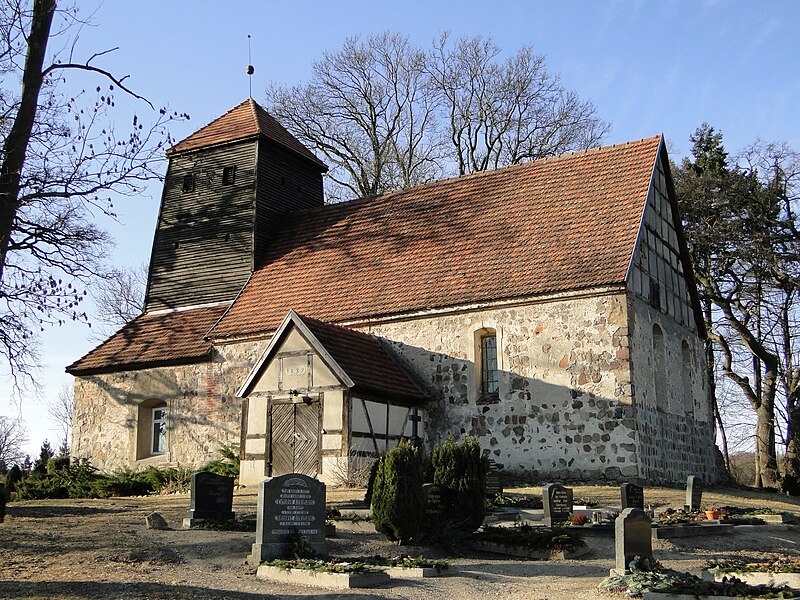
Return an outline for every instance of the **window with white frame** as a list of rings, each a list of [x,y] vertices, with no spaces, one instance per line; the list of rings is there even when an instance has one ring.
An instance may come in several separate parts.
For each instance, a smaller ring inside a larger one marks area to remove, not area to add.
[[[152,455],[163,454],[166,450],[167,418],[167,412],[166,407],[157,407],[152,409],[151,445],[150,449]]]

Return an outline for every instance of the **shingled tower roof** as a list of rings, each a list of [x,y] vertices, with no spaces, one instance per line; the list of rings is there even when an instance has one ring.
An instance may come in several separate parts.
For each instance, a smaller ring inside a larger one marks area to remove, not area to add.
[[[248,99],[178,143],[167,151],[168,154],[194,150],[254,137],[261,135],[315,164],[323,171],[327,171],[327,166],[291,134],[264,109],[250,97]]]

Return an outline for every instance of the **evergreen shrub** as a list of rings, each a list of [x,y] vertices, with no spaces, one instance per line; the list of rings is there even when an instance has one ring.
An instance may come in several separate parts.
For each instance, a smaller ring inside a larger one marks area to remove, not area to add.
[[[421,465],[420,450],[403,440],[398,447],[385,454],[381,459],[376,473],[371,500],[373,519],[376,530],[392,540],[407,543],[417,535],[424,509],[422,494]]]
[[[383,457],[381,456],[373,461],[370,468],[367,484],[364,501],[367,506],[371,506],[371,503],[375,480],[381,461]]]
[[[467,532],[475,531],[481,526],[485,517],[485,483],[488,470],[488,461],[481,456],[480,443],[476,437],[467,437],[459,444],[450,436],[443,445],[434,448],[431,458],[433,473],[433,483],[443,488],[443,493],[449,505],[445,512],[449,516],[448,525]]]

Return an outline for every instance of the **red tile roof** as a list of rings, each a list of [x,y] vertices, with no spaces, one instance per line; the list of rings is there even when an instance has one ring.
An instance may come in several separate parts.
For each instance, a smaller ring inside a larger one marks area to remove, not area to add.
[[[214,339],[274,331],[290,308],[329,323],[486,301],[522,297],[624,283],[636,240],[661,139],[660,136],[620,145],[605,147],[437,182],[381,196],[332,205],[289,215],[282,224],[262,263],[233,305],[211,333]]]
[[[80,375],[136,369],[171,364],[185,364],[209,360],[212,344],[203,337],[222,314],[227,305],[172,312],[140,315],[102,344],[68,367],[66,371],[74,375]]]
[[[291,151],[309,160],[319,166],[321,170],[326,171],[328,167],[321,161],[259,105],[254,101],[251,97],[169,149],[167,153],[173,153],[196,149],[262,135]]]
[[[383,397],[389,395],[423,403],[427,397],[406,371],[375,336],[347,328],[331,325],[302,315],[298,315],[337,363],[353,381],[356,391],[370,392]]]

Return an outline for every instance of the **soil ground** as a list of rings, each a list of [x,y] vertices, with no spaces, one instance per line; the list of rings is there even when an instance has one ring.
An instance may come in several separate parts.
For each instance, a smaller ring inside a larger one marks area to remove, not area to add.
[[[5,522],[0,525],[0,598],[55,599],[111,598],[130,599],[220,599],[249,600],[271,598],[425,599],[454,598],[558,600],[609,599],[596,587],[614,563],[614,539],[587,537],[590,554],[580,560],[536,562],[504,559],[498,556],[473,552],[458,553],[439,547],[402,547],[392,545],[364,524],[337,522],[338,538],[328,540],[332,557],[380,554],[390,556],[405,553],[435,558],[447,557],[461,573],[457,576],[415,581],[394,579],[386,588],[337,592],[258,581],[244,562],[255,536],[250,532],[215,531],[179,529],[190,500],[184,495],[87,500],[55,500],[10,502]],[[779,554],[800,557],[800,528],[784,525],[753,528],[728,536],[654,541],[655,557],[668,567],[698,573],[707,560],[729,558],[761,559]],[[800,500],[775,495],[714,488],[704,493],[704,504],[767,507],[800,515]],[[575,487],[575,499],[589,498],[611,506],[619,503],[618,487]],[[683,490],[646,488],[646,501],[663,506],[682,507]],[[255,517],[256,499],[255,489],[249,488],[235,493],[234,508],[239,517]],[[144,525],[146,514],[158,510],[174,529],[165,531],[147,530]],[[328,490],[328,505],[337,505],[363,496],[359,490]],[[540,495],[539,488],[509,490]]]

